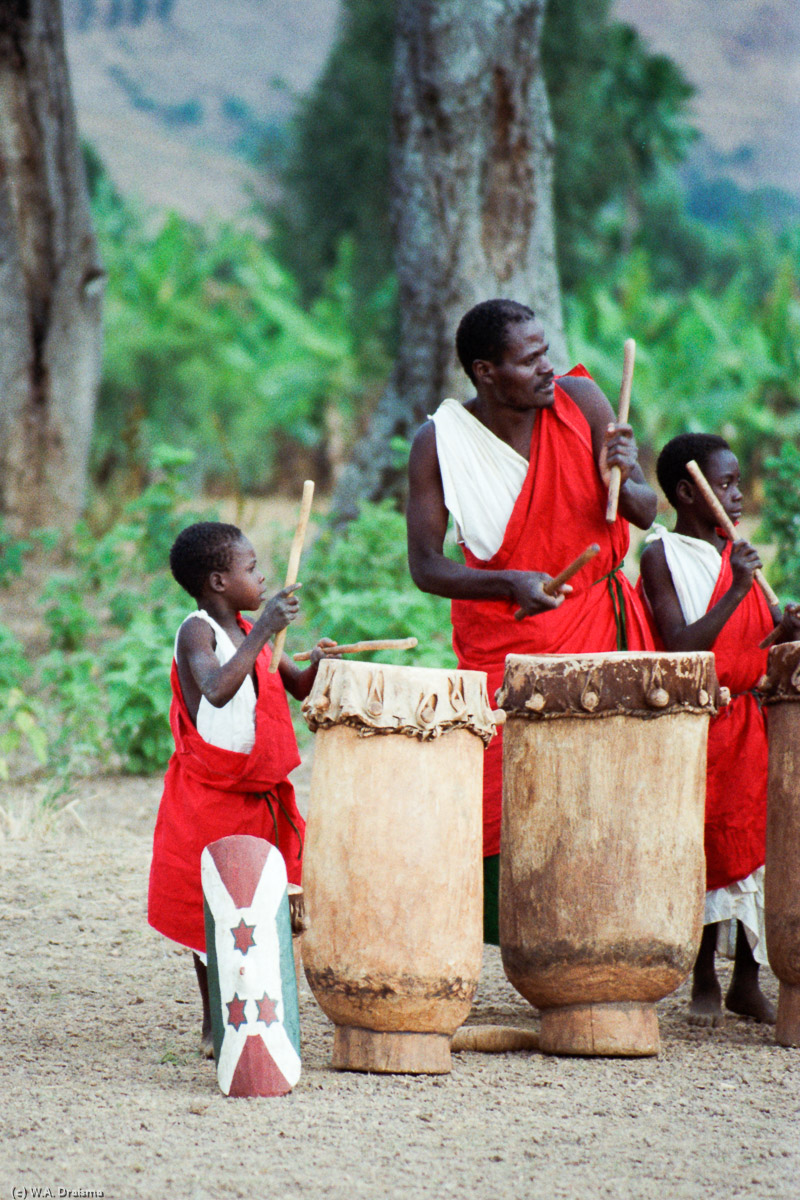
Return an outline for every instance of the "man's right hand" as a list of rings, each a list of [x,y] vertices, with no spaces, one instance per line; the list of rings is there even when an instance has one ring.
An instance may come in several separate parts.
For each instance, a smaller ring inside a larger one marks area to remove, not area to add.
[[[514,618],[520,620],[529,616],[534,616],[559,607],[565,598],[572,590],[570,584],[562,584],[555,597],[544,591],[544,586],[552,580],[552,576],[542,572],[510,571],[504,572],[510,585],[512,601],[519,606]]]
[[[733,578],[731,587],[744,596],[749,591],[753,583],[755,571],[762,567],[762,563],[758,553],[753,546],[744,540],[737,540],[732,545],[730,561]]]

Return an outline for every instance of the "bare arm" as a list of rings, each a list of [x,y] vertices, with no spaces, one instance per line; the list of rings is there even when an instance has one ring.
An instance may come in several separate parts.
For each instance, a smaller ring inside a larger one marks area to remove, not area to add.
[[[691,625],[686,623],[667,563],[663,545],[660,541],[646,547],[641,559],[641,571],[644,587],[665,649],[675,651],[699,651],[711,649],[725,624],[752,587],[754,571],[760,566],[760,560],[754,548],[744,541],[737,541],[732,548],[731,557],[733,580],[728,590],[712,608]]]
[[[331,639],[322,637],[311,652],[310,666],[302,670],[288,655],[283,654],[278,668],[285,688],[296,700],[304,700],[310,692],[317,674],[319,663],[323,657],[322,647],[331,647],[337,644]]]
[[[178,636],[176,661],[183,695],[192,718],[196,720],[201,695],[215,707],[222,707],[234,696],[253,669],[257,656],[268,640],[292,621],[299,611],[299,600],[292,594],[297,585],[291,585],[269,600],[251,630],[228,662],[221,665],[215,654],[215,636],[212,627],[202,618],[186,621],[181,628]]]
[[[591,430],[593,453],[602,479],[608,488],[611,466],[620,467],[622,481],[620,490],[619,511],[623,517],[643,530],[649,528],[655,518],[657,507],[656,495],[646,482],[638,462],[637,449],[631,426],[627,424],[617,425],[615,415],[607,398],[595,382],[584,377],[567,376],[559,379],[558,384],[572,399],[586,418]]]
[[[414,582],[422,591],[455,599],[504,599],[513,601],[529,616],[557,607],[563,600],[563,593],[556,597],[547,596],[541,588],[551,577],[545,573],[508,570],[494,571],[471,568],[448,559],[443,552],[448,519],[438,461],[433,422],[427,422],[418,432],[412,445],[409,463],[409,497],[407,515],[409,569]]]

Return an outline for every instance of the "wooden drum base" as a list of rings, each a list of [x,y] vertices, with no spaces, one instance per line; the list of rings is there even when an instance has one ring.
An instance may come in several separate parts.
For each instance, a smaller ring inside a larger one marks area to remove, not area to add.
[[[800,986],[780,982],[775,1039],[778,1044],[787,1047],[800,1047]]]
[[[409,1032],[381,1032],[363,1028],[336,1025],[331,1066],[335,1069],[381,1073],[442,1074],[451,1072],[450,1036],[444,1034]]]
[[[573,1005],[542,1010],[539,1048],[542,1053],[568,1055],[629,1056],[646,1056],[659,1054],[660,1040],[657,1013],[654,1005],[648,1003],[624,1002],[601,1004]]]

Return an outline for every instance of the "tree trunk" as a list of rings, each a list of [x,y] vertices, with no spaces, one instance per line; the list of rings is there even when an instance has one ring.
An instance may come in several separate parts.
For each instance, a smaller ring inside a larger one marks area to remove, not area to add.
[[[399,285],[400,335],[397,362],[368,432],[336,489],[333,511],[344,520],[355,515],[359,501],[400,492],[403,472],[391,447],[392,437],[407,438],[446,395],[462,395],[471,388],[457,364],[453,341],[459,319],[474,303],[500,295],[532,305],[544,324],[556,367],[567,366],[556,262],[552,198],[553,140],[539,50],[545,0],[410,0],[398,0],[392,142],[392,217]]]
[[[23,532],[38,525],[71,526],[82,509],[101,354],[101,297],[104,277],[91,222],[87,191],[68,78],[59,0],[4,0],[0,6],[0,398],[0,509],[14,532]]]

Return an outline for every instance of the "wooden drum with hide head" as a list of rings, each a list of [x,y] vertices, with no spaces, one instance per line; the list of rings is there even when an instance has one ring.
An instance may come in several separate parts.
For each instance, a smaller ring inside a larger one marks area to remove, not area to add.
[[[784,1046],[800,1047],[800,642],[790,642],[772,648],[769,655],[767,674],[760,686],[768,708],[769,765],[766,844],[765,905],[767,951],[770,965],[780,983],[775,1041]]]
[[[673,991],[692,970],[701,937],[705,880],[703,837],[708,720],[716,711],[718,691],[713,654],[636,652],[561,656],[509,656],[498,702],[506,711],[500,881],[500,938],[504,969],[512,985],[542,1012],[540,1049],[553,1054],[648,1055],[660,1050],[655,1002]]]
[[[439,1074],[450,1070],[450,1038],[468,1014],[477,985],[482,960],[482,773],[484,746],[495,731],[483,673],[392,666],[362,662],[323,660],[302,712],[316,735],[302,879],[308,927],[303,938],[303,963],[310,988],[336,1027],[332,1065],[340,1069]]]

